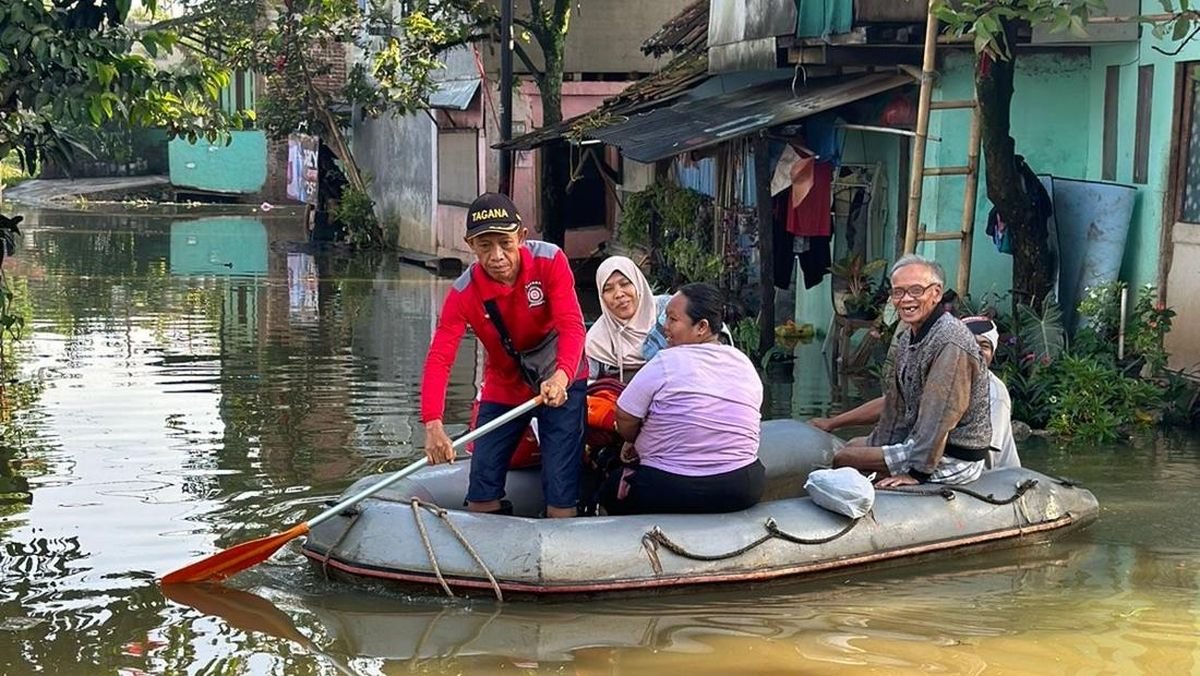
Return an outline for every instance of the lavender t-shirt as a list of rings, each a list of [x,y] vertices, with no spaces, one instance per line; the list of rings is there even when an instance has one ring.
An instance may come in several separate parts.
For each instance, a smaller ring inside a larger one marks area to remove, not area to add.
[[[632,379],[618,399],[618,408],[644,421],[635,445],[643,465],[684,476],[707,476],[732,471],[749,465],[757,458],[763,393],[761,381],[749,359],[734,347],[713,343],[672,347],[659,351]]]

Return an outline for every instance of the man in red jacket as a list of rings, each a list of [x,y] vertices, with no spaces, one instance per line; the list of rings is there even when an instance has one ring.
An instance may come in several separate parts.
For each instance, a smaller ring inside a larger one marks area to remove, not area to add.
[[[508,464],[522,433],[536,415],[542,456],[542,482],[548,517],[559,518],[576,516],[585,422],[587,365],[583,355],[586,331],[566,254],[553,244],[526,240],[527,232],[513,203],[504,194],[486,193],[475,199],[467,213],[466,241],[477,258],[449,290],[425,364],[420,411],[426,433],[426,454],[431,464],[453,461],[454,451],[442,423],[447,385],[455,354],[466,327],[470,327],[485,350],[485,369],[477,425],[483,425],[540,393],[546,405],[476,440],[472,457],[467,502],[471,512],[501,512]],[[546,344],[552,333],[557,339],[549,358],[535,388],[524,376],[518,360],[526,353]]]

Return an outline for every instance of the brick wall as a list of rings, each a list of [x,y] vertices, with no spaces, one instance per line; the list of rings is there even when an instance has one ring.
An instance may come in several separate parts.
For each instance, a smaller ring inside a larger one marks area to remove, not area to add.
[[[323,48],[315,44],[310,52],[315,60],[327,66],[327,72],[317,77],[314,83],[317,88],[339,99],[348,74],[347,56],[344,44],[332,42]],[[267,152],[267,180],[262,193],[263,199],[274,202],[282,202],[287,200],[286,190],[287,174],[287,138],[269,141]],[[260,77],[259,86],[260,91],[267,91],[265,79]]]

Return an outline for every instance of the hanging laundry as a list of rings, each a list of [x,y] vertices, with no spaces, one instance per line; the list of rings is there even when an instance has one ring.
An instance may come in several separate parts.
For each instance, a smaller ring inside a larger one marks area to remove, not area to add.
[[[840,157],[843,139],[845,132],[836,126],[839,120],[838,114],[830,112],[816,115],[807,119],[804,124],[804,133],[806,144],[821,160],[840,164]]]
[[[794,166],[801,158],[794,148],[787,144],[783,150],[778,162],[775,164],[775,168],[771,182],[770,190],[773,197],[778,195],[792,186],[792,170]]]
[[[784,289],[790,288],[792,273],[795,261],[794,256],[794,237],[787,229],[787,215],[790,209],[789,193],[785,191],[773,198],[772,217],[774,282],[776,287]]]
[[[796,237],[794,241],[794,248],[804,283],[805,289],[810,289],[820,284],[825,275],[829,273],[832,264],[831,249],[831,236],[822,237]]]
[[[1015,159],[1025,192],[1035,212],[1035,216],[1045,227],[1048,221],[1054,214],[1053,203],[1045,187],[1034,171],[1029,167],[1022,156],[1016,155]],[[1012,254],[1011,232],[1009,227],[994,206],[988,213],[986,233],[992,238],[994,244],[999,252],[1005,254]]]
[[[800,200],[796,200],[797,186],[793,184],[792,191],[791,208],[788,215],[787,230],[796,236],[815,237],[829,237],[832,233],[832,187],[834,171],[833,162],[820,162],[812,165],[812,181],[810,187]]]
[[[1006,254],[1012,254],[1011,238],[1007,225],[1003,220],[996,208],[994,207],[989,211],[986,232],[991,238],[999,253]]]

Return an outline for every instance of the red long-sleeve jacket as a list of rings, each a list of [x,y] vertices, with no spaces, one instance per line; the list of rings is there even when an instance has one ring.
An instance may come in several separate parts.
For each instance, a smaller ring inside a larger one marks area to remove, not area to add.
[[[485,348],[485,360],[482,401],[518,406],[536,394],[522,379],[514,359],[505,351],[497,330],[485,313],[483,301],[495,299],[505,327],[518,351],[530,349],[539,344],[552,329],[558,332],[557,366],[576,379],[587,377],[587,364],[583,357],[586,332],[571,270],[565,254],[554,244],[530,240],[521,249],[521,263],[517,281],[511,286],[494,281],[478,264],[472,264],[454,283],[446,298],[424,367],[421,394],[421,421],[426,422],[443,418],[446,392],[454,357],[468,325]]]

